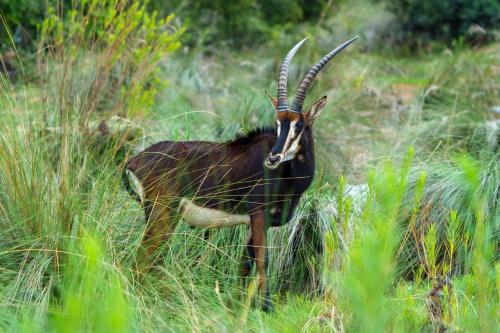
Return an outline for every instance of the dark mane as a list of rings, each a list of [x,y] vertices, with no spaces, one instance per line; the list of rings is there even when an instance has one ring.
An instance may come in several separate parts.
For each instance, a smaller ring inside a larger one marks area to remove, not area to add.
[[[275,136],[276,131],[276,127],[264,126],[266,127],[260,127],[256,128],[245,134],[239,134],[235,136],[236,137],[232,139],[227,142],[227,144],[232,145],[246,145],[252,142],[255,137],[264,134],[274,134]]]

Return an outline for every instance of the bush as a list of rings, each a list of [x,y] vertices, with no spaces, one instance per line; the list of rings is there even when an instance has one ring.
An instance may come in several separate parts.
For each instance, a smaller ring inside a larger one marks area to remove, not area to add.
[[[280,30],[305,21],[312,21],[319,18],[327,5],[328,1],[324,0],[307,1],[303,0],[245,0],[231,1],[215,0],[211,1],[205,0],[200,1],[192,0],[175,0],[167,2],[160,0],[143,1],[150,12],[157,11],[163,14],[175,12],[181,17],[190,21],[189,30],[185,37],[190,44],[211,44],[223,41],[229,41],[233,46],[242,47],[246,45],[260,43],[272,35],[273,29]],[[44,18],[48,9],[57,6],[67,13],[73,6],[78,6],[78,2],[71,0],[50,0],[46,1],[24,0],[14,1],[0,0],[0,13],[4,18],[8,29],[12,32],[15,43],[24,47],[31,45],[37,38],[37,27]],[[0,29],[0,41],[7,46],[11,43],[9,36],[4,29]]]
[[[188,43],[192,45],[201,44],[206,45],[226,41],[236,47],[242,47],[255,44],[263,41],[271,36],[273,29],[282,29],[298,23],[319,18],[327,3],[327,0],[315,0],[311,1],[297,0],[244,0],[232,1],[216,0],[212,1],[178,0],[172,1],[167,4],[159,0],[150,1],[149,7],[160,12],[175,12],[181,17],[189,21],[186,37]]]
[[[497,27],[500,22],[500,2],[496,0],[478,0],[474,1],[466,0],[395,0],[382,0],[395,15],[396,19],[400,22],[405,39],[429,40],[438,39],[448,41],[464,36],[470,27],[476,24],[485,29]]]
[[[3,48],[10,45],[10,38],[5,28],[9,30],[12,35],[13,40],[16,44],[25,45],[29,43],[33,39],[37,24],[43,20],[46,9],[46,1],[28,0],[20,0],[16,1],[4,0],[0,0],[0,14],[4,21],[0,30],[0,42]]]
[[[55,88],[45,93],[55,101],[51,106],[56,107],[59,120],[56,126],[64,125],[66,121],[77,119],[85,125],[92,119],[116,116],[131,118],[143,115],[151,107],[161,83],[157,76],[157,65],[161,60],[180,46],[178,39],[183,29],[175,30],[170,23],[175,16],[159,17],[156,12],[149,13],[139,1],[115,0],[94,0],[89,2],[75,3],[72,9],[61,14],[49,6],[47,17],[40,26],[39,52],[37,58],[38,72],[42,80],[41,86]]]

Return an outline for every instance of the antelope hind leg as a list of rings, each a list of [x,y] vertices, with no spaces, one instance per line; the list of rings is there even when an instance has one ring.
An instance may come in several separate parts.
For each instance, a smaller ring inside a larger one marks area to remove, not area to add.
[[[169,204],[153,203],[146,203],[145,209],[146,215],[146,229],[141,242],[140,251],[138,258],[138,270],[142,272],[149,270],[159,257],[160,253],[157,251],[161,244],[168,241],[174,232],[178,219],[174,210],[172,210]]]
[[[268,312],[273,311],[273,305],[271,301],[269,289],[267,281],[267,269],[266,246],[266,236],[267,230],[265,224],[264,212],[260,211],[253,214],[252,213],[251,220],[252,246],[255,254],[255,262],[257,270],[257,275],[259,283],[259,293],[262,300],[262,310]]]

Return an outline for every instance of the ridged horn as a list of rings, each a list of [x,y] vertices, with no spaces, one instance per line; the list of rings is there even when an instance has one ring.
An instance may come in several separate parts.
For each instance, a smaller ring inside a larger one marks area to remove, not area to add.
[[[307,90],[314,79],[319,72],[330,60],[344,49],[354,41],[357,37],[357,36],[343,43],[337,47],[325,56],[314,65],[309,71],[304,78],[299,87],[297,91],[291,107],[291,112],[299,113],[303,111],[302,110],[303,105],[307,91]]]
[[[289,65],[292,59],[297,51],[308,38],[308,36],[295,45],[288,53],[284,59],[280,67],[279,73],[277,94],[278,104],[278,112],[288,112],[287,89],[287,81],[288,75]]]

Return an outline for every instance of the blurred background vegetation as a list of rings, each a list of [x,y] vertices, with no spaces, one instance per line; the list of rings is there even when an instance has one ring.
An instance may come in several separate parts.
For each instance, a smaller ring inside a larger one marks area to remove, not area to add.
[[[282,331],[389,332],[498,331],[500,283],[500,60],[500,1],[490,0],[354,0],[241,0],[237,1],[27,0],[0,0],[0,227],[0,330],[8,332],[155,331]],[[318,75],[306,102],[328,95],[327,109],[315,124],[317,171],[315,182],[302,201],[295,217],[287,226],[269,231],[270,279],[277,311],[268,315],[251,306],[253,290],[240,287],[239,261],[246,232],[244,226],[229,230],[193,230],[180,223],[170,244],[160,250],[161,261],[145,276],[136,272],[136,254],[144,228],[142,211],[119,184],[124,159],[158,140],[205,140],[224,141],[259,126],[272,124],[274,115],[263,90],[275,91],[277,71],[284,54],[303,36],[311,37],[293,60],[288,87],[291,95],[309,67],[335,46],[354,35],[361,37]]]
[[[338,11],[341,6],[350,6],[346,0],[272,0],[268,1],[256,0],[221,1],[223,0],[205,1],[176,0],[170,1],[152,0],[147,2],[147,8],[164,16],[176,12],[180,23],[186,26],[187,30],[183,37],[184,45],[218,45],[225,44],[239,48],[245,47],[250,48],[272,39],[277,39],[298,30],[300,23],[323,24],[327,27],[330,14]],[[379,33],[385,37],[391,37],[395,44],[416,44],[420,45],[437,40],[448,43],[476,34],[484,34],[483,38],[491,41],[494,37],[500,21],[500,3],[495,0],[484,0],[472,1],[464,0],[424,1],[402,0],[373,0],[373,4],[380,4],[391,16],[390,20]],[[37,28],[43,20],[49,7],[56,7],[61,11],[67,12],[72,6],[72,0],[50,0],[46,1],[24,0],[13,1],[1,0],[0,5],[4,23],[10,31],[15,44],[28,47],[37,37]],[[10,46],[10,38],[3,28],[1,36],[4,49]],[[364,2],[367,7],[371,5]]]

